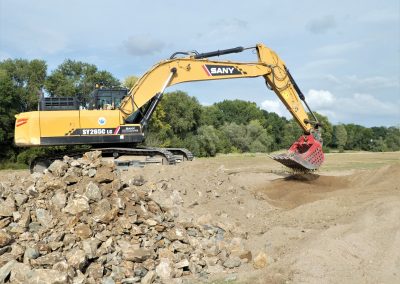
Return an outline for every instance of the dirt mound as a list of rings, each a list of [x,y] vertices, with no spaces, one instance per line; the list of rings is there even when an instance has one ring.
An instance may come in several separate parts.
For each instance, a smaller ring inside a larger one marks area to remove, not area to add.
[[[357,172],[348,176],[330,176],[306,173],[290,175],[283,178],[274,180],[264,187],[257,189],[259,193],[264,195],[269,202],[275,206],[287,209],[291,209],[301,205],[325,198],[332,192],[349,189],[360,188],[367,190],[372,187],[389,185],[393,185],[400,175],[400,165],[390,165],[374,170]]]
[[[363,186],[364,187],[379,186],[397,183],[400,175],[400,164],[392,164],[394,165],[389,165],[381,167],[375,170],[369,170],[356,173],[349,176],[348,179],[352,187],[359,187]]]

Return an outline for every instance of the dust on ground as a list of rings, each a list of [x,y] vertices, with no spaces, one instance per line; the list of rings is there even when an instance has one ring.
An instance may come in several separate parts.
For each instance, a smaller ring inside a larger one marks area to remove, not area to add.
[[[164,183],[166,188],[154,192],[154,197],[162,202],[177,192],[182,199],[179,217],[183,219],[201,220],[205,219],[242,238],[245,248],[251,251],[253,258],[263,251],[267,256],[267,265],[261,269],[256,269],[250,264],[245,264],[234,270],[226,270],[204,282],[234,279],[239,283],[322,283],[400,283],[400,185],[400,153],[358,153],[327,154],[325,163],[321,170],[313,174],[301,175],[293,175],[284,168],[264,155],[242,155],[222,156],[211,159],[201,159],[171,167],[150,167],[143,169],[133,169],[123,173],[124,178],[140,173],[145,179],[153,182],[161,188]]]
[[[208,159],[201,159],[172,166],[149,166],[142,169],[137,168],[122,172],[122,177],[126,182],[139,175],[143,177],[146,187],[152,189],[151,198],[166,208],[174,208],[177,221],[191,221],[203,224],[211,224],[223,230],[225,239],[234,239],[250,253],[240,266],[231,268],[216,263],[213,273],[190,281],[225,283],[400,283],[400,182],[400,152],[388,153],[357,153],[326,154],[326,161],[319,172],[305,175],[292,174],[279,164],[264,155],[229,155]],[[26,171],[0,171],[0,180],[25,177],[30,174]],[[266,257],[266,263],[254,263],[261,257]]]

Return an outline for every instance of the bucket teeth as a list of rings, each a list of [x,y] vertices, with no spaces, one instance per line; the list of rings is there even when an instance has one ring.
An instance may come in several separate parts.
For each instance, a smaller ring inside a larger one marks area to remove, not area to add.
[[[320,166],[318,165],[314,165],[298,156],[295,154],[278,154],[280,155],[270,156],[270,157],[276,161],[279,162],[285,166],[295,170],[300,170],[304,171],[315,170]]]

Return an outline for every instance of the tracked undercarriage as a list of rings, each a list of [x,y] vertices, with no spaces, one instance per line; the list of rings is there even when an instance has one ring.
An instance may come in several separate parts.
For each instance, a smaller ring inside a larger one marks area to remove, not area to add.
[[[107,160],[112,160],[117,168],[124,170],[130,167],[143,167],[150,164],[169,165],[174,165],[181,162],[188,161],[192,161],[194,157],[192,153],[188,150],[183,148],[162,148],[152,147],[126,148],[110,147],[108,148],[93,148],[90,150],[97,150],[102,152],[102,159]],[[49,166],[54,160],[61,159],[66,155],[76,159],[81,158],[84,153],[89,150],[80,150],[82,151],[77,151],[48,156],[42,156],[35,159],[30,163],[30,169],[31,173],[36,172],[41,172]]]

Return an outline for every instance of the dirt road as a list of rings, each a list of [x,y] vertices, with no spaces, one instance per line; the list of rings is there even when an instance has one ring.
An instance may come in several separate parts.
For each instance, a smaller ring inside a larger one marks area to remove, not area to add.
[[[255,155],[223,156],[212,159],[201,159],[172,167],[151,167],[123,172],[126,179],[133,175],[140,174],[154,186],[153,197],[161,203],[171,202],[171,196],[178,200],[179,216],[182,220],[198,220],[215,224],[234,237],[239,236],[245,248],[251,251],[253,260],[261,251],[267,255],[267,266],[256,270],[251,263],[242,265],[236,269],[225,270],[203,281],[234,280],[239,283],[400,283],[400,152],[395,153],[362,153],[328,154],[324,165],[320,171],[314,175],[291,175],[281,166],[263,155]]]

